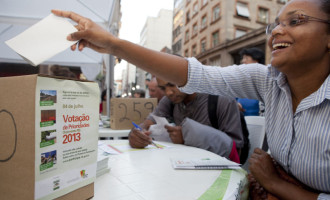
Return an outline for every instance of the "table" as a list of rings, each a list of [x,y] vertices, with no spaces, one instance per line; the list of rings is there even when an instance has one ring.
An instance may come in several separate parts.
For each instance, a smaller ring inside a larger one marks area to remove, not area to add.
[[[120,139],[120,137],[128,137],[128,135],[130,131],[130,129],[120,130],[114,130],[110,128],[106,128],[100,127],[99,130],[99,137],[111,137],[115,140]]]
[[[218,197],[222,195],[224,199],[247,199],[248,191],[247,184],[246,173],[243,169],[235,170],[175,170],[171,165],[170,158],[182,158],[203,157],[214,158],[219,156],[206,150],[187,146],[161,142],[172,147],[161,149],[151,149],[126,152],[118,155],[110,155],[108,164],[111,168],[110,172],[97,178],[95,182],[95,195],[92,200],[103,200],[107,199],[116,200],[174,200],[178,199],[182,200],[201,199],[210,200],[214,199],[214,194]],[[115,145],[120,143],[124,143],[128,144],[128,140],[107,140],[106,143]]]

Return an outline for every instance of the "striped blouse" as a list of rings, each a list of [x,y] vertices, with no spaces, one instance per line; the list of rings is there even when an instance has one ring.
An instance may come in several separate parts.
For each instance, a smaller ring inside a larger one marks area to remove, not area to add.
[[[226,67],[224,68],[219,67],[205,66],[200,63],[194,58],[187,58],[189,63],[188,72],[188,83],[179,90],[187,93],[200,92],[214,94],[218,94],[241,98],[257,99],[265,104],[266,131],[269,147],[272,155],[286,171],[308,186],[324,193],[330,194],[330,80],[329,75],[318,90],[301,101],[297,108],[295,113],[293,113],[290,89],[285,76],[273,67],[259,64],[252,64]],[[321,194],[318,199],[330,199],[330,195],[325,194]]]

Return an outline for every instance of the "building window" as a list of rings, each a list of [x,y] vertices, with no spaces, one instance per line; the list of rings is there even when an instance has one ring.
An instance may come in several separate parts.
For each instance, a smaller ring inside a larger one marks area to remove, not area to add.
[[[208,2],[208,0],[202,0],[202,6],[205,6]]]
[[[176,14],[173,19],[173,24],[175,25],[180,24],[181,25],[183,20],[182,19],[184,18],[183,14],[184,14],[183,10],[179,10]]]
[[[259,8],[258,11],[257,21],[265,24],[269,23],[269,10],[265,8]]]
[[[214,57],[210,59],[210,61],[209,65],[212,66],[221,66],[221,62],[220,55],[215,57]]]
[[[250,16],[248,6],[246,3],[238,2],[237,1],[236,7],[237,15],[240,16],[249,18]]]
[[[182,44],[180,43],[182,43],[181,39],[178,41],[173,45],[172,44],[172,48],[174,52],[175,53],[177,53],[182,54],[180,53],[181,51]]]
[[[189,10],[186,14],[186,24],[189,23],[190,19],[190,14]]]
[[[287,3],[288,0],[277,0],[278,3],[282,3],[283,4]]]
[[[198,27],[196,22],[193,26],[193,31],[192,36],[193,36],[197,35],[198,31]]]
[[[184,55],[185,57],[189,57],[189,51],[190,50],[186,49]]]
[[[174,3],[174,8],[178,8],[182,1],[183,0],[175,0]]]
[[[242,36],[246,34],[248,32],[246,30],[238,29],[236,29],[235,34],[235,38],[241,37]]]
[[[189,36],[190,38],[189,31],[189,30],[185,32],[185,42],[189,41]]]
[[[212,11],[212,21],[215,21],[220,18],[220,5],[219,4],[215,6]]]
[[[212,47],[214,47],[218,45],[219,43],[219,31],[215,31],[217,32],[212,33]]]
[[[198,2],[196,2],[193,6],[193,15],[192,13],[193,16],[197,14],[198,12]]]
[[[196,56],[197,54],[197,45],[196,44],[192,46],[192,57]]]
[[[207,43],[206,38],[203,38],[200,43],[201,45],[201,53],[205,51],[206,51],[207,45]]]
[[[205,14],[202,18],[201,23],[201,30],[202,30],[207,27],[207,17]]]
[[[180,35],[181,33],[181,25],[177,27],[173,32],[173,39],[174,39]]]

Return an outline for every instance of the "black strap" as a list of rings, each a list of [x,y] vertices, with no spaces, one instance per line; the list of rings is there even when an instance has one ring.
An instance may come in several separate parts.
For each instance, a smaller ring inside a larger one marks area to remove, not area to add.
[[[209,95],[208,100],[208,112],[209,118],[213,128],[218,129],[219,129],[218,121],[217,112],[218,96],[214,95]]]
[[[240,111],[240,116],[242,131],[243,132],[244,144],[243,148],[241,150],[240,160],[241,164],[244,164],[247,160],[250,147],[249,136],[249,132],[247,128],[247,126],[243,112]]]

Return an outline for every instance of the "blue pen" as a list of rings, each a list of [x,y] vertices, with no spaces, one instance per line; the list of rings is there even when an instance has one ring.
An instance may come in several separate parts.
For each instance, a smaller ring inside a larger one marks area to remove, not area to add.
[[[140,131],[144,130],[140,127],[140,126],[133,122],[132,123],[136,129],[138,129]],[[156,144],[152,141],[154,140],[151,141],[154,146],[158,148],[162,148],[160,147]]]
[[[138,125],[136,123],[132,122],[132,123],[136,129],[140,130],[141,132],[142,130],[142,128]]]

